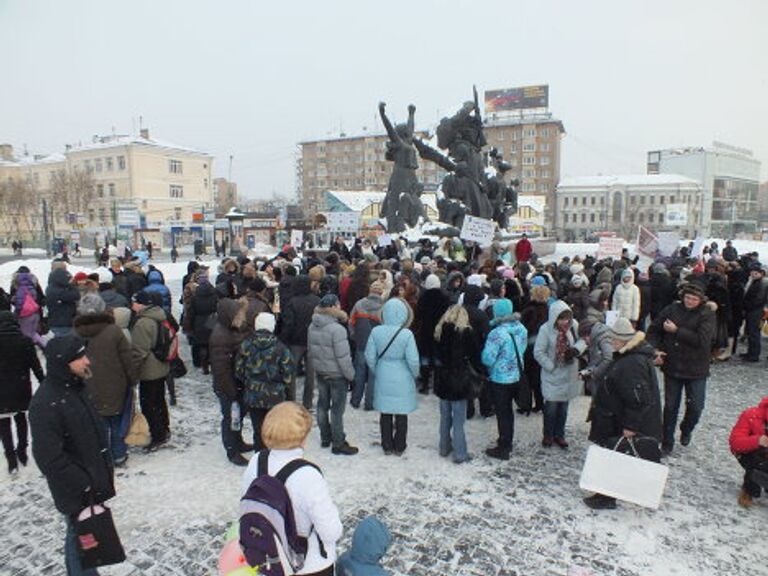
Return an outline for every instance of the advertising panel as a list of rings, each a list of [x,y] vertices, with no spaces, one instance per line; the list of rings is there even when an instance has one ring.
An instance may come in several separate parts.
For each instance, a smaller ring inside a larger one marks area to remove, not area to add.
[[[484,93],[485,109],[486,114],[495,112],[528,109],[533,108],[544,108],[548,107],[548,85],[535,85],[531,86],[485,91]]]

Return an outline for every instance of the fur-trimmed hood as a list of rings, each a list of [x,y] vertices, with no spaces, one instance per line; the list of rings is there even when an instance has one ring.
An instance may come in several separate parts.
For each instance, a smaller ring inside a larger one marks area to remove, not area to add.
[[[625,354],[632,350],[636,348],[645,341],[645,333],[641,331],[637,331],[630,341],[625,343],[625,345],[616,352],[620,354]],[[609,337],[610,339],[610,332]]]
[[[316,328],[321,329],[331,323],[335,323],[346,324],[348,320],[348,316],[343,310],[335,308],[323,308],[319,306],[315,308],[312,318],[311,324]]]

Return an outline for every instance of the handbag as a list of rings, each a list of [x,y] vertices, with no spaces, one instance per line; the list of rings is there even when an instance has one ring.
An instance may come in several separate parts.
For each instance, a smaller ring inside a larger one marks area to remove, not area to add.
[[[111,511],[105,504],[96,505],[92,500],[90,505],[74,520],[78,546],[78,554],[82,568],[86,569],[122,563],[126,558],[125,553],[114,523]]]
[[[517,384],[517,387],[514,398],[519,410],[527,412],[530,412],[532,408],[532,392],[528,378],[524,371],[524,367],[514,336],[511,337],[515,352],[520,378]]]
[[[669,471],[668,467],[659,463],[642,458],[640,453],[644,451],[643,443],[647,448],[652,441],[658,451],[658,442],[652,438],[639,438],[635,439],[621,437],[612,449],[594,445],[589,446],[579,484],[581,489],[598,493],[653,509],[658,509],[665,487]],[[628,455],[622,452],[622,442],[627,442]]]
[[[146,418],[136,407],[135,398],[132,402],[132,415],[129,428],[124,440],[127,446],[142,447],[147,446],[151,441],[151,437],[148,424]]]
[[[185,364],[182,359],[178,355],[170,361],[169,369],[171,376],[175,379],[184,377],[188,371]]]

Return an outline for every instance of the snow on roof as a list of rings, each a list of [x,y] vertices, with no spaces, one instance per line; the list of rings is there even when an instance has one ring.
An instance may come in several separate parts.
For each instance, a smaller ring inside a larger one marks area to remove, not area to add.
[[[339,202],[348,207],[350,211],[361,212],[371,205],[378,203],[382,203],[386,195],[386,192],[366,191],[329,191],[326,193],[335,197]],[[436,196],[434,193],[423,193],[421,196],[422,203],[437,211]]]
[[[165,141],[137,136],[118,135],[99,138],[96,142],[71,147],[68,152],[74,152],[98,150],[131,145],[150,146],[175,150],[190,153],[210,156],[210,154],[193,148],[179,145]]]
[[[685,176],[673,174],[634,174],[630,175],[613,175],[597,176],[567,177],[562,179],[558,186],[558,190],[565,188],[577,187],[584,188],[595,188],[617,186],[658,186],[681,185],[699,185],[699,182]]]

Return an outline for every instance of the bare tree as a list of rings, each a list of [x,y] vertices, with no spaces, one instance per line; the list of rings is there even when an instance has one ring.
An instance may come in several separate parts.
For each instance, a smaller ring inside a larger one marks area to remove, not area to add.
[[[60,169],[52,174],[50,186],[50,207],[56,221],[66,220],[68,214],[83,214],[92,203],[95,196],[95,187],[93,179],[90,173],[77,169],[70,171]]]
[[[3,223],[3,228],[18,239],[30,240],[36,238],[38,231],[38,223],[40,207],[39,202],[40,197],[34,185],[24,180],[17,179],[0,182],[0,217]]]

